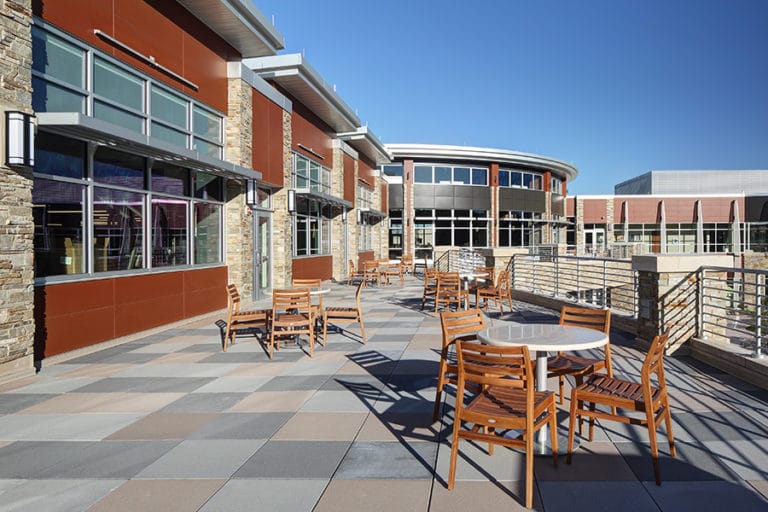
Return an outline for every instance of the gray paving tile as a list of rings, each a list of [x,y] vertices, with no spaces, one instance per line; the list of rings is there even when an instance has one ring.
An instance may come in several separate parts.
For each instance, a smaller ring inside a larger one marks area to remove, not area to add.
[[[721,512],[725,510],[729,512],[755,512],[768,510],[768,500],[757,493],[747,484],[743,482],[663,482],[661,486],[657,486],[652,482],[645,482],[647,491],[662,510],[668,511],[691,512]]]
[[[328,483],[328,479],[293,479],[287,480],[272,478],[268,479],[232,479],[221,489],[201,508],[199,512],[217,512],[225,510],[229,512],[251,512],[257,510],[276,512],[309,512],[313,510],[315,504],[322,494]]]
[[[744,480],[768,480],[768,438],[757,438],[750,441],[712,441],[703,443],[704,448],[715,455],[718,460],[730,468]]]
[[[139,414],[125,414],[103,413],[101,414],[26,414],[8,415],[0,417],[0,440],[37,440],[41,441],[52,440],[100,440],[125,427],[143,416]]]
[[[20,393],[15,394],[9,393],[0,394],[0,414],[10,414],[57,396],[56,394]]]
[[[664,443],[659,445],[659,457],[660,473],[662,482],[685,481],[714,481],[719,480],[734,481],[739,479],[737,473],[720,461],[715,455],[697,446],[685,443],[675,442],[677,453],[674,458],[669,455],[668,446]],[[643,482],[655,480],[649,446],[643,444],[617,443],[616,446],[639,480]]]
[[[354,442],[342,461],[341,465],[334,477],[342,480],[361,479],[431,479],[433,467],[437,452],[437,443],[417,443],[405,444],[397,442]]]
[[[27,480],[0,494],[0,510],[7,512],[41,511],[52,512],[79,512],[85,510],[123,483],[123,480],[109,479],[90,479],[86,480],[63,479],[59,480]]]
[[[163,392],[191,392],[208,383],[215,379],[211,377],[126,377],[122,378],[112,377],[101,379],[76,389],[76,391],[83,393],[128,392],[142,392],[146,393]]]
[[[315,390],[322,386],[331,376],[329,375],[302,375],[300,376],[278,376],[273,378],[259,388],[259,391],[285,391],[308,390]]]
[[[6,392],[10,394],[51,394],[64,393],[75,390],[81,387],[97,381],[99,379],[89,377],[67,378],[40,378],[34,383]]]
[[[332,441],[269,441],[248,460],[234,476],[240,478],[313,479],[329,479],[336,470],[342,458],[350,446],[350,442]]]
[[[247,392],[240,393],[191,393],[186,395],[163,408],[157,412],[223,412],[251,394]]]
[[[228,478],[265,443],[266,439],[256,440],[187,440],[180,443],[138,474],[136,478],[192,479],[207,478]]]
[[[270,437],[293,415],[284,413],[223,413],[204,427],[191,435],[190,439],[226,440],[237,439],[243,440],[250,439],[265,439]]]
[[[617,511],[624,510],[636,512],[658,512],[659,508],[639,482],[566,482],[539,481],[538,485],[544,510],[548,512],[572,512],[576,510],[590,510]]]
[[[768,439],[768,424],[761,422],[740,411],[717,411],[715,412],[689,413],[675,414],[673,418],[676,425],[689,434],[690,438],[699,442],[714,441],[737,441],[742,440],[747,441],[755,439]]]

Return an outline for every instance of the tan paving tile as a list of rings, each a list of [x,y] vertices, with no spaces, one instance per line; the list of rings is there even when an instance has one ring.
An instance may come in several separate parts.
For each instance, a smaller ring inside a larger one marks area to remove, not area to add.
[[[569,466],[566,462],[567,444],[558,447],[559,456],[557,469],[551,462],[551,457],[536,457],[535,473],[538,480],[563,481],[633,481],[637,478],[614,444],[609,442],[584,442],[574,451],[572,462]]]
[[[25,378],[19,379],[0,385],[0,392],[8,392],[22,387],[40,382],[40,379],[37,377],[29,377]]]
[[[760,481],[748,481],[748,483],[758,491],[764,497],[768,500],[768,481],[762,480]]]
[[[343,510],[363,510],[367,512],[402,512],[427,510],[431,484],[431,480],[332,480],[316,506],[313,512],[337,512]],[[469,508],[465,510],[481,510]]]
[[[106,377],[121,371],[131,366],[130,364],[88,364],[83,367],[63,373],[58,376],[63,377],[72,378],[75,377]]]
[[[349,361],[342,366],[336,373],[336,375],[370,375],[370,372],[366,370],[363,366],[353,361]]]
[[[681,392],[672,388],[668,387],[669,391],[670,405],[672,413],[691,412],[722,411],[729,411],[734,410],[720,399],[704,393]]]
[[[0,441],[0,448],[1,448],[10,444],[14,442],[15,441]]]
[[[242,400],[226,412],[297,412],[303,405],[316,392],[309,390],[305,391],[262,392],[255,392]]]
[[[357,441],[425,441],[434,442],[441,427],[440,422],[432,423],[432,414],[413,414],[403,413],[401,414],[387,414],[383,416],[372,414],[367,417],[357,437]]]
[[[489,510],[518,511],[529,511],[525,506],[525,491],[524,482],[517,481],[500,483],[494,482],[462,481],[456,481],[454,489],[448,490],[443,482],[436,480],[433,489],[431,505],[431,509],[442,512],[460,512]],[[533,505],[535,510],[542,510],[537,488],[534,483],[534,494]]]
[[[176,352],[159,356],[159,357],[148,362],[147,364],[180,364],[195,363],[205,358],[210,357],[211,353],[199,352]]]
[[[145,440],[168,439],[186,439],[189,435],[203,427],[219,415],[208,413],[155,413],[143,418],[116,432],[106,439],[111,440]]]
[[[164,341],[157,342],[157,344],[180,344],[191,345],[209,343],[211,342],[211,337],[208,335],[182,335],[178,336],[173,336],[163,340]]]
[[[276,440],[302,440],[325,441],[350,441],[354,439],[368,413],[297,413],[272,437]]]
[[[159,409],[182,397],[185,393],[67,393],[55,397],[27,408],[18,412],[26,414],[84,413],[150,413]]]
[[[420,350],[441,349],[442,337],[440,334],[417,334],[408,345],[408,350]]]
[[[247,363],[241,364],[225,374],[225,376],[270,376],[279,375],[282,373],[295,363],[289,362],[270,362],[266,363]]]
[[[198,479],[196,480],[130,480],[88,509],[88,512],[125,512],[159,510],[166,512],[181,512],[196,511],[214,494],[223,486],[226,480],[212,480]]]

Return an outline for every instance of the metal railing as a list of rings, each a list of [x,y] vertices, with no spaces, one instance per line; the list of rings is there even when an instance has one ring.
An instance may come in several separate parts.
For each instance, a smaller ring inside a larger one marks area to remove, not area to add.
[[[766,285],[768,271],[764,270],[707,266],[699,269],[696,281],[698,301],[696,310],[697,318],[697,335],[704,338],[724,341],[752,349],[754,358],[763,358],[763,347],[768,336],[768,303]]]
[[[633,270],[630,260],[625,260],[589,257],[538,255],[518,255],[511,257],[508,267],[511,271],[512,281],[512,288],[534,293],[605,308],[621,314],[637,317],[637,305],[638,287],[637,272]]]
[[[448,271],[453,272],[472,273],[477,267],[486,266],[486,261],[485,257],[482,253],[469,249],[452,249],[441,254],[434,263],[434,267],[440,272],[444,272]]]

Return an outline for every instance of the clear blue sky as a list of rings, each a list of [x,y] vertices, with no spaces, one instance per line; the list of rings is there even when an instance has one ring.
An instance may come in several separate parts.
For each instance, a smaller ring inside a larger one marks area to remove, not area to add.
[[[569,186],[569,194],[612,194],[614,184],[653,169],[768,169],[768,0],[374,0],[253,0],[284,36],[287,53],[303,52],[309,62],[384,143],[429,143],[492,147],[545,155],[576,165],[580,176]]]

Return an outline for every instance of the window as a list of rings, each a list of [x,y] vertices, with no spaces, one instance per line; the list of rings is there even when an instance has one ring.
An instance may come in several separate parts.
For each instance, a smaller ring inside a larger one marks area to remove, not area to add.
[[[485,168],[480,168],[460,166],[432,165],[416,165],[414,168],[414,183],[421,183],[449,184],[460,185],[487,185],[487,180],[488,170]]]
[[[551,180],[551,191],[552,193],[562,195],[562,181],[558,178],[553,177]]]
[[[294,187],[300,189],[307,189],[313,191],[331,195],[331,170],[312,160],[298,153],[292,153],[293,172],[292,172]]]
[[[36,140],[33,194],[33,208],[35,224],[35,277],[45,277],[72,274],[92,274],[195,264],[213,264],[222,262],[223,181],[220,177],[157,161],[150,166],[145,158],[99,145],[89,162],[84,142],[41,131]],[[91,179],[87,179],[86,169],[92,169]]]
[[[672,223],[666,224],[666,253],[692,253],[696,252],[696,224]]]
[[[487,210],[426,210],[415,210],[414,224],[415,228],[415,244],[417,249],[431,249],[434,245],[441,246],[468,247],[487,247],[489,243],[488,229],[491,224]]]
[[[403,176],[403,164],[392,164],[390,165],[384,165],[380,166],[380,170],[382,171],[384,175],[390,176],[401,177]]]
[[[331,230],[331,213],[330,206],[321,206],[319,202],[302,197],[296,197],[296,211],[294,227],[294,256],[326,255],[330,254]]]
[[[541,174],[532,172],[504,169],[499,169],[499,186],[503,187],[520,188],[525,188],[535,190],[543,190],[543,178]]]
[[[108,122],[216,158],[223,158],[223,115],[202,105],[195,100],[158,83],[150,77],[136,71],[107,55],[55,29],[36,25],[32,27],[33,43],[33,109],[39,112],[79,112]]]
[[[542,218],[542,214],[538,212],[524,211],[500,211],[499,228],[499,246],[504,247],[527,247],[539,245],[541,241],[542,224],[539,222]]]

